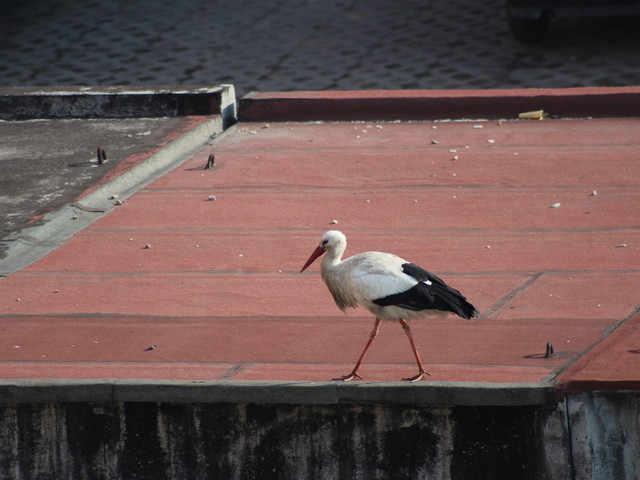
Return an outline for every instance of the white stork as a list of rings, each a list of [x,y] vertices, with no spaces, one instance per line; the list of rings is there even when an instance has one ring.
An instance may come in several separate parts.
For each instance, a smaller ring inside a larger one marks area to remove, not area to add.
[[[378,333],[381,319],[399,321],[409,339],[419,370],[416,376],[404,379],[413,382],[420,380],[430,374],[425,371],[406,320],[433,315],[444,315],[448,312],[452,312],[467,320],[480,314],[475,307],[458,291],[448,286],[441,279],[425,270],[393,254],[378,252],[365,252],[341,260],[347,245],[345,234],[338,231],[328,231],[322,235],[318,246],[301,269],[303,271],[325,252],[326,254],[321,263],[321,275],[339,308],[345,311],[346,307],[355,308],[359,303],[375,315],[374,327],[366,344],[352,372],[340,379],[346,381],[361,379],[357,372],[366,353]]]

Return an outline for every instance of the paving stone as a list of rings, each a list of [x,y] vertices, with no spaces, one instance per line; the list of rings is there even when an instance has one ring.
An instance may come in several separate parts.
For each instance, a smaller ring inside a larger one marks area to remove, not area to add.
[[[25,85],[204,84],[233,83],[239,96],[251,91],[393,89],[466,89],[640,85],[640,69],[636,61],[640,42],[636,23],[626,19],[561,20],[554,24],[548,39],[539,45],[522,45],[513,39],[508,30],[503,0],[454,0],[445,3],[408,0],[399,5],[385,0],[355,1],[293,2],[282,0],[266,3],[254,1],[225,5],[200,0],[186,4],[175,0],[146,0],[124,4],[95,0],[76,4],[70,0],[57,0],[40,6],[9,1],[2,7],[0,55],[6,68],[0,68],[0,85]]]

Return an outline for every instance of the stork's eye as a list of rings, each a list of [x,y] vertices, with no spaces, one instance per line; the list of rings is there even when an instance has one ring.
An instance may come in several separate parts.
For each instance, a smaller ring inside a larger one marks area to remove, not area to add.
[[[328,239],[326,239],[322,241],[321,246],[323,246],[323,247],[327,245],[328,243]]]

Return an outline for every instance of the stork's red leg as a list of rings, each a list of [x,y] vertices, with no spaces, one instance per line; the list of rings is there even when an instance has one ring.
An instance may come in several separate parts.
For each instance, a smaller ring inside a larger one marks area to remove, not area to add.
[[[335,379],[336,380],[350,381],[356,379],[362,379],[357,373],[365,355],[371,344],[376,337],[378,333],[379,329],[380,320],[376,318],[375,321],[373,330],[371,332],[370,337],[361,354],[352,372],[345,376]]]
[[[424,378],[425,375],[431,375],[430,373],[426,372],[422,364],[422,362],[414,342],[409,326],[403,319],[399,320],[401,325],[409,339],[411,346],[413,352],[418,365],[419,371],[418,375],[408,378],[403,379],[413,383],[420,380]]]

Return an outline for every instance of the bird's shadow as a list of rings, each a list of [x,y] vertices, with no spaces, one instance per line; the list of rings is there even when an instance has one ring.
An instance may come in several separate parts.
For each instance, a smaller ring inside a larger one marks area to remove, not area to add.
[[[95,160],[88,160],[90,161],[86,161],[69,164],[67,165],[69,168],[88,167],[98,167],[99,163]]]
[[[523,356],[522,358],[531,359],[539,359],[552,358],[553,355],[550,356],[544,353],[540,353],[536,354],[532,354]]]

